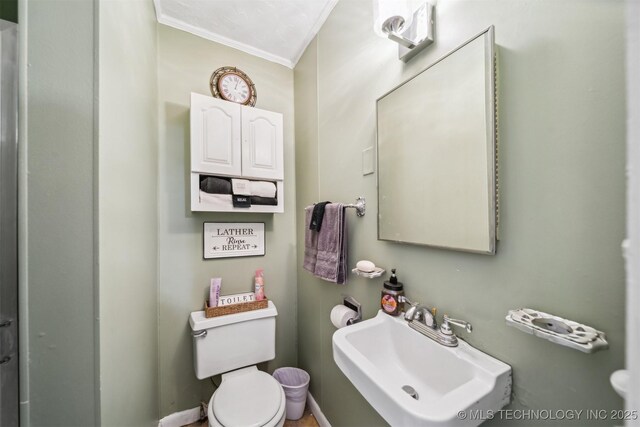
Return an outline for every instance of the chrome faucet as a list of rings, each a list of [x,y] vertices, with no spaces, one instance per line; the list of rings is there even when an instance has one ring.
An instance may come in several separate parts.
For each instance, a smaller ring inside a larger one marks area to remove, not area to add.
[[[429,327],[433,329],[437,329],[437,321],[435,316],[437,311],[436,307],[432,308],[429,308],[418,303],[419,302],[414,303],[410,301],[406,296],[400,296],[400,302],[406,303],[410,305],[410,306],[406,311],[404,315],[405,320],[409,322],[415,321],[420,322]]]
[[[422,323],[431,328],[435,330],[438,329],[438,323],[436,318],[437,308],[433,307],[429,308],[425,306],[421,306],[417,309],[421,315],[422,319]]]
[[[400,302],[405,303],[411,305],[404,314],[404,319],[408,322],[415,321],[424,323],[427,326],[431,328],[435,329],[439,326],[436,320],[436,308],[429,308],[424,306],[417,302],[415,303],[411,302],[411,300],[403,295],[399,298]]]
[[[435,307],[431,308],[421,305],[417,304],[414,306],[410,307],[405,314],[405,320],[410,321],[408,322],[414,321],[419,322],[432,329],[437,330],[438,326],[436,318],[436,314],[437,310]]]
[[[472,325],[468,322],[461,320],[450,318],[446,313],[443,317],[443,321],[439,328],[438,327],[436,316],[437,308],[429,308],[418,303],[413,303],[407,298],[403,296],[399,300],[410,305],[409,309],[406,310],[404,317],[411,328],[445,346],[454,347],[458,345],[458,339],[450,326],[453,325],[464,328],[468,333],[472,333]]]

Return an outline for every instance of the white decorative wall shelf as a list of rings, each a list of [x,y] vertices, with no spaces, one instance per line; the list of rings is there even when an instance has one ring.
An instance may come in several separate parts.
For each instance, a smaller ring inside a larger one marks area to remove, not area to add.
[[[522,331],[547,340],[557,344],[587,353],[591,353],[609,348],[604,332],[600,331],[588,326],[569,320],[543,312],[527,308],[520,308],[522,309],[509,310],[506,320],[507,324],[516,328]]]

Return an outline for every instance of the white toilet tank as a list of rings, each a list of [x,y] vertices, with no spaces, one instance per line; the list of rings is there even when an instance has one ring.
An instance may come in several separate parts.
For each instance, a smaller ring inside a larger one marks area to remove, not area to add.
[[[204,311],[191,312],[189,321],[193,332],[194,365],[196,377],[202,379],[243,367],[275,359],[275,318],[277,314],[276,308],[272,301],[268,301],[268,308],[209,318],[205,317]]]

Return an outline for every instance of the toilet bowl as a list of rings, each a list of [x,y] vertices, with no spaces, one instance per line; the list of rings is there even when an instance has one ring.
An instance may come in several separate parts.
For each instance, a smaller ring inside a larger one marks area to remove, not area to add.
[[[260,371],[253,366],[222,375],[222,381],[219,388],[213,393],[208,406],[208,413],[209,427],[279,427],[284,425],[286,414],[286,401],[283,389],[277,381],[270,375]]]

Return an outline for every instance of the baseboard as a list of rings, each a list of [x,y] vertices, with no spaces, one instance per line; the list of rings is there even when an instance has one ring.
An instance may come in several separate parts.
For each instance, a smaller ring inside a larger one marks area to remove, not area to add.
[[[165,417],[159,421],[158,427],[181,427],[189,424],[194,423],[200,420],[200,407],[196,407],[191,409],[171,414]]]
[[[330,423],[322,412],[319,406],[311,394],[312,393],[308,393],[307,399],[307,403],[308,407],[311,411],[316,419],[318,423],[319,427],[331,427]]]

